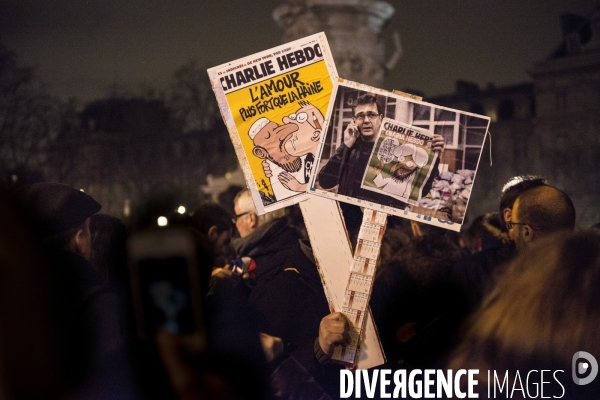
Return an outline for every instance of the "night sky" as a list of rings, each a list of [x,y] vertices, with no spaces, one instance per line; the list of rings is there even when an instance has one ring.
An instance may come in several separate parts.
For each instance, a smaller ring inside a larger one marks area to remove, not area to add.
[[[112,85],[131,92],[140,92],[144,86],[163,89],[176,69],[193,59],[203,66],[210,67],[278,45],[282,34],[270,14],[282,0],[247,1],[97,0],[80,1],[76,0],[4,0],[0,9],[0,41],[16,52],[23,64],[37,66],[38,76],[48,84],[51,93],[62,98],[75,97],[85,101],[105,96]],[[384,89],[417,89],[430,96],[453,92],[455,79],[463,79],[475,82],[482,86],[492,83],[498,86],[528,81],[527,68],[551,54],[562,38],[559,15],[565,11],[586,16],[596,4],[596,0],[488,0],[414,0],[410,1],[389,1],[396,9],[396,14],[385,30],[385,36],[389,38],[395,29],[401,33],[404,55],[384,83]]]

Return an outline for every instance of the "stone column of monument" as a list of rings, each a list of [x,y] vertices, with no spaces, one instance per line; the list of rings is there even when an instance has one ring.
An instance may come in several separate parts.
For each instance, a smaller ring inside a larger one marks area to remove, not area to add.
[[[395,12],[394,7],[385,1],[367,0],[286,0],[274,10],[273,15],[275,20],[284,31],[283,38],[284,43],[312,34],[324,31],[332,51],[337,70],[340,77],[381,88],[387,71],[394,67],[401,55],[400,35],[396,32],[392,36],[395,48],[390,51],[391,55],[386,58],[385,39],[382,35],[382,28],[386,22]]]

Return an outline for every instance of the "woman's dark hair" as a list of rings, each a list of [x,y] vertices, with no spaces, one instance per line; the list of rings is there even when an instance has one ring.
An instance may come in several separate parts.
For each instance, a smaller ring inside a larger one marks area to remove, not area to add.
[[[100,275],[104,283],[119,286],[128,282],[127,256],[127,229],[121,220],[116,217],[104,214],[95,214],[90,219],[90,228],[92,244],[92,254],[91,263],[94,268]]]
[[[541,240],[522,252],[509,264],[491,292],[484,300],[481,307],[473,316],[462,342],[455,351],[449,366],[454,369],[477,368],[481,371],[494,370],[503,372],[509,370],[511,386],[516,378],[516,370],[524,371],[541,370],[563,371],[558,377],[564,389],[557,385],[552,386],[553,394],[559,397],[563,389],[567,398],[587,398],[582,394],[582,390],[600,391],[600,380],[585,387],[575,387],[572,378],[572,358],[576,352],[585,351],[600,358],[600,290],[600,234],[588,231],[579,231],[574,233],[554,235]],[[487,386],[487,374],[479,374],[479,388],[485,392]]]
[[[195,209],[191,219],[192,226],[204,234],[207,234],[211,226],[216,226],[218,231],[222,232],[230,230],[233,228],[232,217],[223,207],[215,203],[204,203]]]

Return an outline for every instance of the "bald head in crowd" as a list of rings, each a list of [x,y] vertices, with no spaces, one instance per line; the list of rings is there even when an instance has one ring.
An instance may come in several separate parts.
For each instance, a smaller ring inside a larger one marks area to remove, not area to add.
[[[522,249],[529,243],[539,239],[539,238],[558,231],[574,229],[576,216],[575,209],[571,200],[566,193],[554,187],[545,185],[533,188],[526,191],[518,197],[513,206],[511,221],[512,227],[509,232],[510,236],[515,242],[517,249]]]

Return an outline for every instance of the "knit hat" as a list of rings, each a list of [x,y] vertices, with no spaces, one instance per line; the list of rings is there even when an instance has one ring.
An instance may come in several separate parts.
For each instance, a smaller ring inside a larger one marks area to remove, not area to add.
[[[15,196],[23,209],[25,216],[31,224],[34,233],[40,237],[56,234],[78,226],[101,209],[101,204],[85,193],[65,184],[41,182],[22,187],[15,192]]]
[[[269,119],[265,118],[266,117],[262,117],[258,119],[257,119],[250,128],[249,131],[249,135],[252,140],[254,140],[255,136],[270,122]]]

